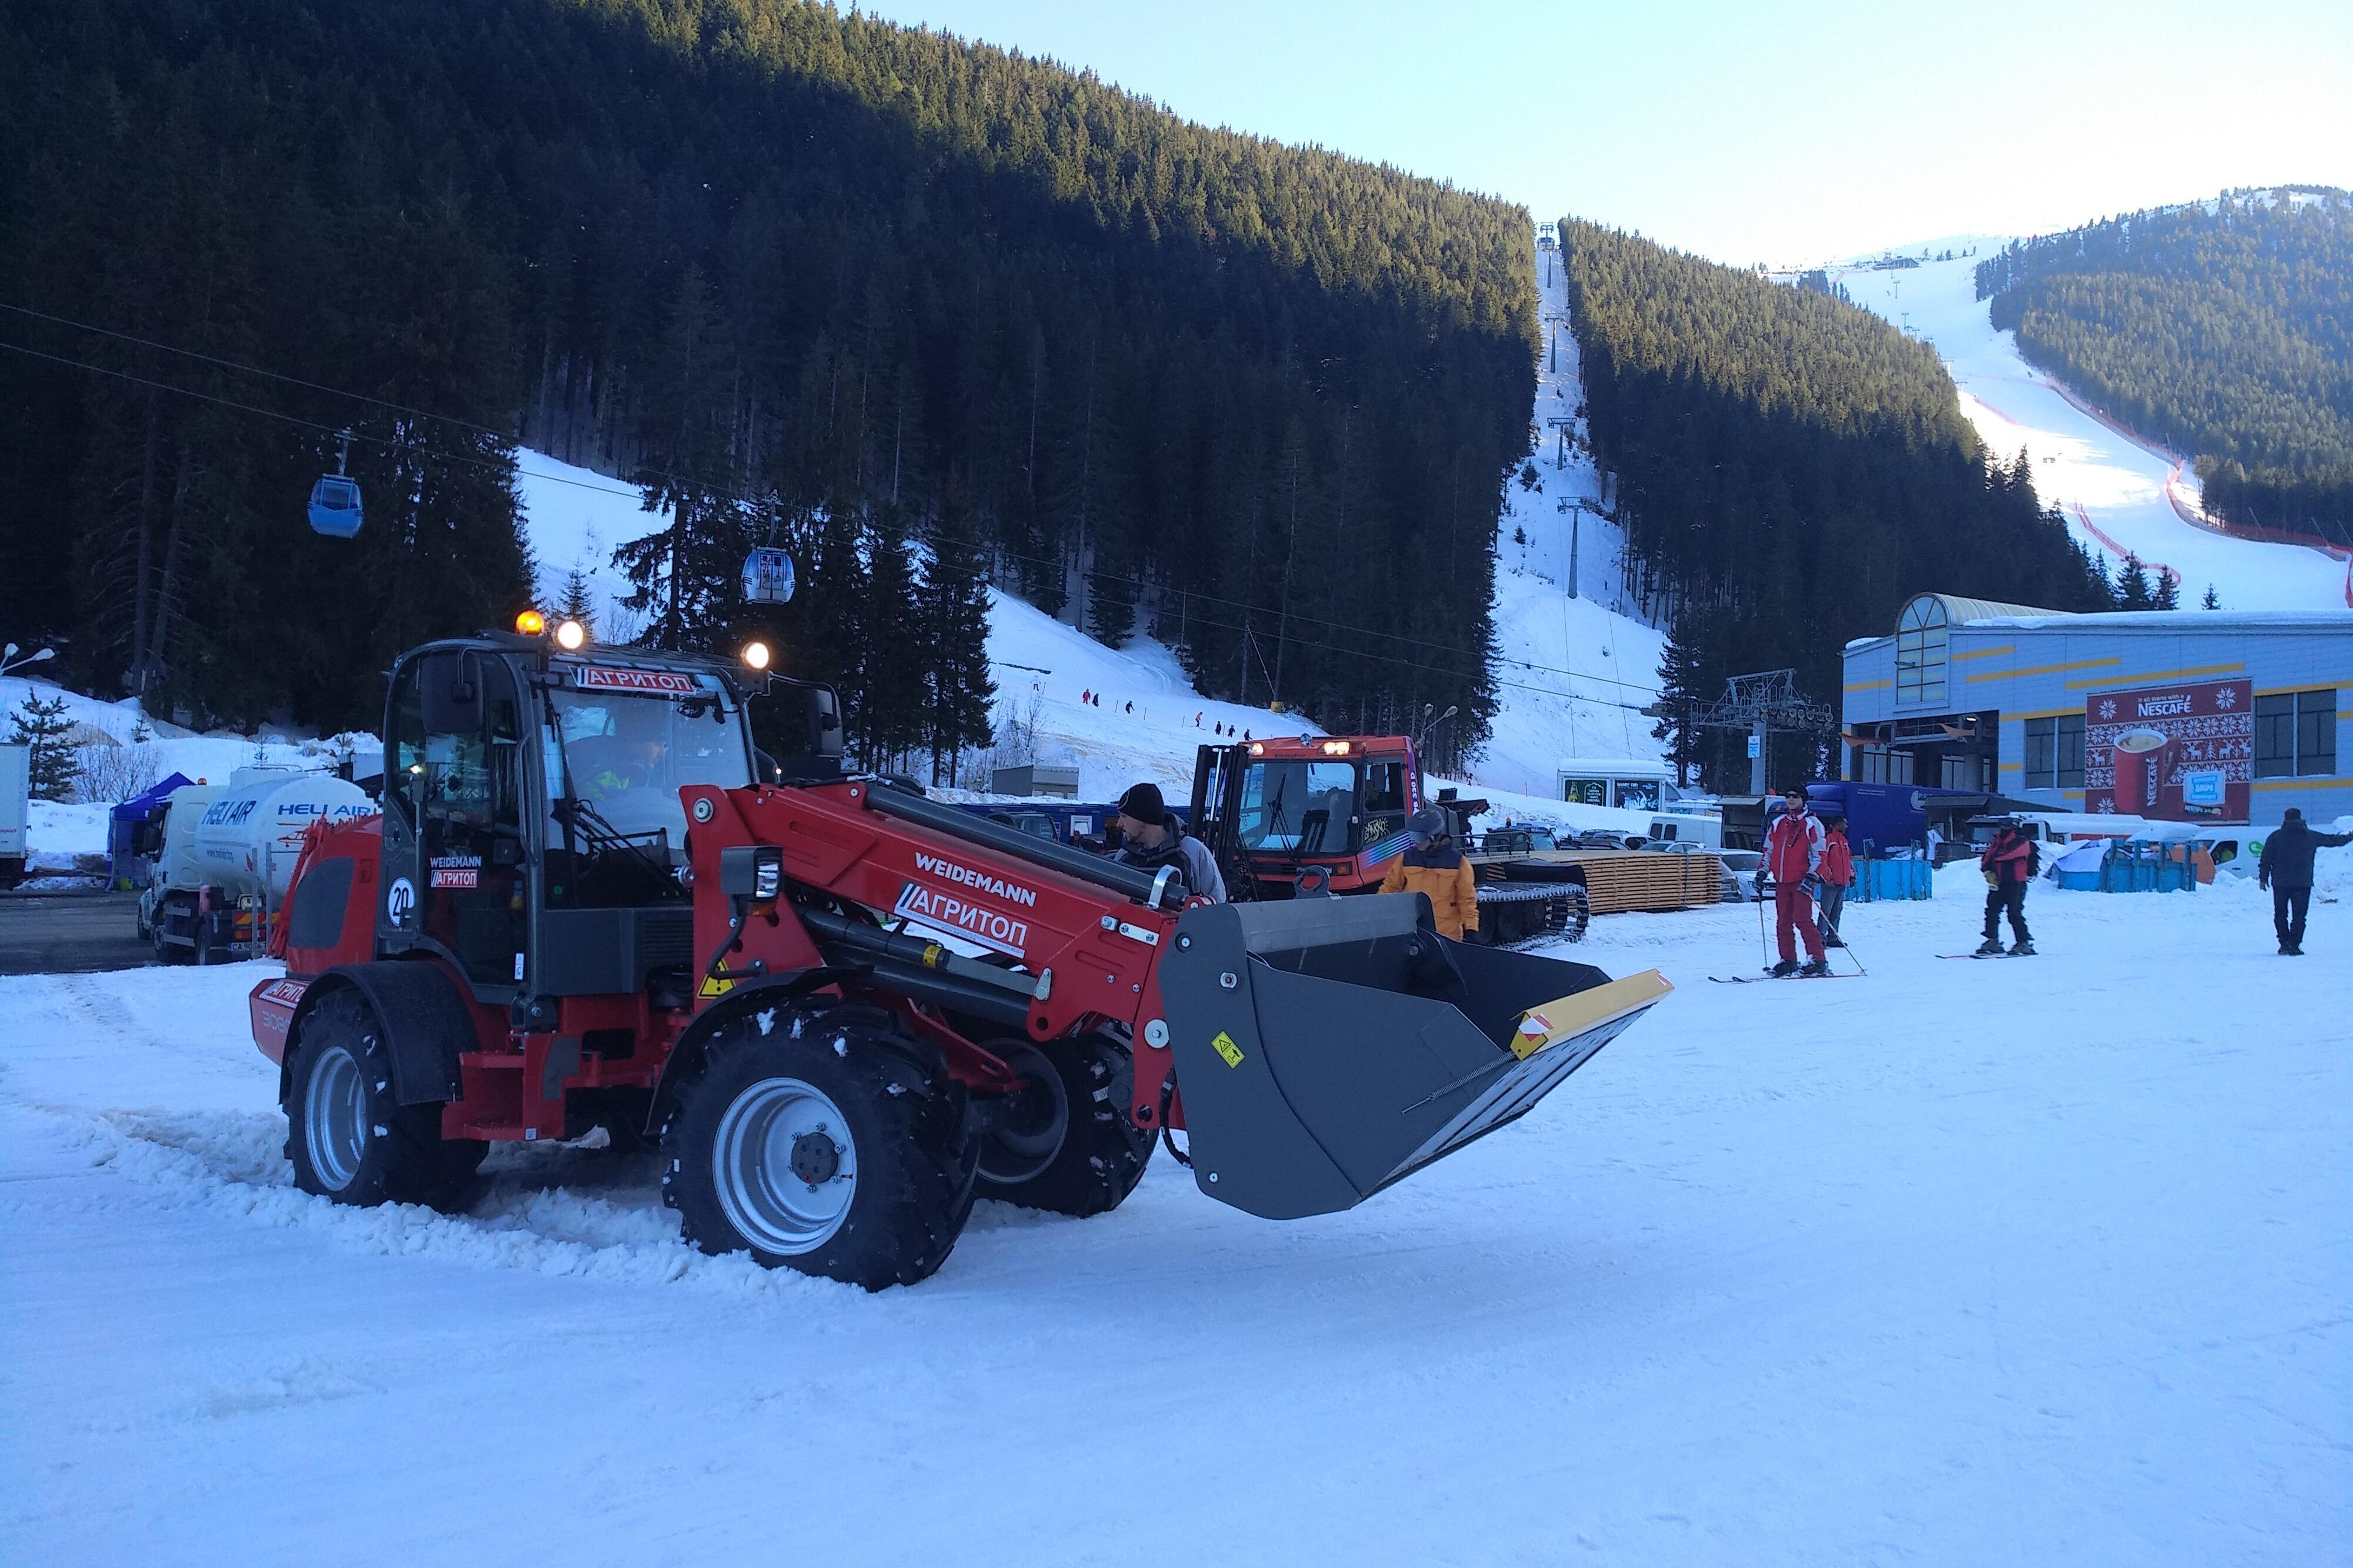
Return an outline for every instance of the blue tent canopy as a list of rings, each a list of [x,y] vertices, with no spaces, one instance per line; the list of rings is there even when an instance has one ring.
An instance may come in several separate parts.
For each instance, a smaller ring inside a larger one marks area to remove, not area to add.
[[[160,809],[173,792],[196,782],[175,771],[168,777],[139,795],[115,806],[110,814],[113,822],[132,822],[147,820]]]

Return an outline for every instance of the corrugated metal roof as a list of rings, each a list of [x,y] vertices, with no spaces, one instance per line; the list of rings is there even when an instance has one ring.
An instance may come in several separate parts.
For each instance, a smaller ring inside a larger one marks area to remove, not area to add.
[[[2066,616],[2069,613],[1941,594],[1916,596],[1933,597],[1943,605],[1949,625],[1960,625],[1978,620],[2006,618],[2036,618]]]

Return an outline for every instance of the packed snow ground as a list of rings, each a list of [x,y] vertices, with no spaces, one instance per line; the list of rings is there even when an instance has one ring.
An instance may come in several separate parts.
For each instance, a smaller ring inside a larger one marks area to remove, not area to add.
[[[1528,1118],[1345,1215],[1280,1226],[1215,1205],[1165,1157],[1116,1214],[1071,1222],[987,1205],[935,1279],[878,1296],[687,1251],[658,1200],[651,1160],[556,1146],[500,1152],[491,1193],[468,1215],[342,1210],[290,1188],[272,1070],[248,1041],[243,994],[268,965],[0,981],[0,1561],[268,1564],[477,1561],[769,1563],[782,1551],[828,1561],[1455,1563],[2323,1563],[2353,1539],[2353,1276],[2344,1218],[2353,1091],[2353,852],[2337,851],[2304,961],[2272,956],[2266,902],[2247,885],[2172,896],[2035,893],[2040,961],[1939,962],[1975,942],[1974,870],[1948,868],[1936,902],[1856,907],[1847,927],[1869,977],[1739,987],[1705,980],[1757,966],[1753,909],[1604,918],[1570,954],[1620,973],[1657,965],[1681,988]]]
[[[2079,542],[2118,565],[2126,550],[2179,573],[2184,607],[2197,605],[2210,584],[2228,609],[2342,609],[2348,606],[2348,563],[2311,548],[2238,540],[2185,521],[2168,493],[2168,486],[2193,514],[2199,504],[2199,480],[2177,455],[2160,454],[2090,415],[2056,382],[2022,360],[2013,333],[1993,330],[1988,303],[1975,299],[1974,268],[2004,241],[1963,238],[1934,242],[1936,252],[1976,245],[1978,255],[1883,271],[1852,265],[1830,269],[1855,301],[1936,346],[1959,389],[1963,409],[1989,449],[2006,460],[2024,447],[2032,456],[2039,495],[2061,508]]]

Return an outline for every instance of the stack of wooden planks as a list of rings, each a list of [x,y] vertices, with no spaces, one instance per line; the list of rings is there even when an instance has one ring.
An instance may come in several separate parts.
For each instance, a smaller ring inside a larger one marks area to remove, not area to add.
[[[1498,857],[1472,856],[1475,878],[1482,883],[1516,880],[1511,868],[1574,865],[1583,869],[1592,913],[1673,910],[1721,902],[1724,879],[1721,860],[1711,853],[1577,849],[1562,849]]]

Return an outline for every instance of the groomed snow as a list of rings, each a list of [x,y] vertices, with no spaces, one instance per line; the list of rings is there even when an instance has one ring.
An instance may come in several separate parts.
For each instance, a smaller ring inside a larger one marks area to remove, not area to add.
[[[1959,389],[1962,408],[1990,451],[2008,461],[2023,447],[2031,454],[2039,495],[2060,507],[2078,542],[2120,565],[2126,550],[2179,573],[2183,605],[2197,605],[2210,584],[2228,609],[2345,609],[2353,585],[2347,561],[2305,546],[2242,541],[2189,523],[2181,511],[2198,515],[2200,498],[2197,478],[2179,455],[2159,452],[2094,416],[2061,384],[2025,363],[2011,333],[1992,329],[1988,303],[1975,300],[1974,268],[2006,242],[1989,237],[1934,242],[1936,254],[1951,247],[1957,258],[1892,269],[1834,266],[1830,274],[1857,302],[1936,346]],[[1975,258],[1957,254],[1974,244]]]
[[[242,995],[267,965],[0,981],[0,1561],[284,1564],[429,1563],[2316,1563],[2339,1560],[2353,1522],[2353,1258],[2344,1220],[2353,1093],[2353,851],[2334,851],[2304,961],[2272,956],[2267,901],[2244,883],[2183,896],[2035,893],[2038,961],[1939,962],[1977,939],[1972,868],[1941,878],[1939,901],[1851,909],[1847,928],[1869,977],[1736,987],[1705,980],[1757,966],[1754,910],[1602,918],[1573,955],[1620,974],[1656,964],[1682,987],[1527,1119],[1343,1215],[1279,1226],[1215,1205],[1165,1157],[1116,1214],[1067,1222],[986,1204],[939,1277],[880,1297],[687,1251],[657,1199],[652,1160],[555,1147],[501,1152],[491,1194],[467,1215],[341,1209],[290,1189],[272,1070],[248,1042]]]
[[[1641,709],[1656,701],[1665,635],[1645,622],[1623,588],[1623,532],[1599,510],[1605,485],[1586,450],[1572,447],[1563,459],[1561,433],[1549,421],[1566,419],[1572,437],[1582,439],[1587,426],[1577,412],[1583,398],[1576,341],[1567,328],[1566,279],[1558,260],[1539,252],[1535,265],[1546,337],[1531,423],[1536,436],[1535,487],[1507,481],[1499,522],[1493,611],[1499,706],[1488,743],[1471,766],[1479,786],[1549,799],[1557,795],[1556,764],[1569,757],[1660,758],[1663,751]]]

